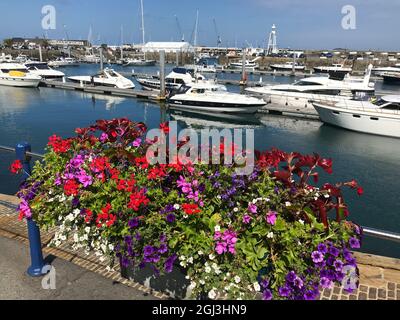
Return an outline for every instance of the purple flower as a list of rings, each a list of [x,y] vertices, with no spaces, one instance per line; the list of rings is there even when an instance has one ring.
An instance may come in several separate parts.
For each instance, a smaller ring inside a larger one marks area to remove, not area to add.
[[[162,236],[161,234],[159,238],[160,242],[164,243],[165,241],[166,243],[167,238],[165,234],[162,234]]]
[[[269,279],[266,278],[264,279],[260,282],[260,284],[262,288],[267,288],[269,285]]]
[[[129,259],[127,257],[123,256],[121,259],[121,265],[124,267],[128,267],[130,263],[129,264]]]
[[[154,252],[154,247],[153,247],[149,245],[148,245],[144,247],[144,254],[145,256],[149,256],[153,254]]]
[[[333,283],[329,278],[325,277],[321,277],[320,282],[321,287],[324,288],[331,288],[333,287]]]
[[[315,300],[315,294],[312,290],[308,290],[304,295],[304,299],[307,300]]]
[[[293,282],[295,287],[299,288],[300,289],[302,288],[304,284],[302,279],[301,278],[297,276],[294,280]]]
[[[351,237],[349,240],[349,244],[352,249],[356,249],[360,248],[360,243],[358,239],[354,237]]]
[[[168,214],[166,218],[166,219],[169,223],[173,223],[175,220],[176,219],[174,214],[170,213],[172,214]]]
[[[312,259],[315,264],[320,263],[324,260],[324,255],[319,251],[313,251],[311,255]]]
[[[286,276],[286,280],[289,282],[293,283],[297,276],[295,272],[294,271],[290,271]]]
[[[227,251],[227,247],[225,243],[221,242],[218,242],[215,248],[216,252],[220,255]]]
[[[277,212],[273,211],[269,211],[267,214],[267,218],[266,219],[269,224],[274,225],[275,225],[277,217],[276,218]]]
[[[244,215],[242,220],[244,224],[249,224],[251,220],[251,217],[248,215]]]
[[[128,225],[131,229],[137,227],[139,224],[139,220],[138,218],[134,218],[134,219],[129,220]]]
[[[341,272],[343,268],[343,262],[340,260],[335,260],[335,262],[333,264],[334,267],[337,272]]]
[[[335,257],[337,257],[338,256],[340,252],[339,249],[335,248],[337,247],[331,246],[328,251],[329,251],[329,253]]]
[[[159,253],[162,254],[167,252],[168,250],[168,246],[165,244],[161,244],[158,250]]]
[[[176,259],[177,259],[177,256],[174,252],[174,254],[167,258],[165,263],[164,266],[165,272],[168,273],[172,272],[173,268],[173,265]]]
[[[289,296],[291,291],[289,287],[285,285],[285,286],[279,288],[279,295],[282,297],[287,297]]]
[[[72,201],[72,206],[74,207],[78,207],[80,203],[79,199],[78,197],[74,197]]]
[[[273,296],[270,290],[269,289],[265,289],[263,292],[262,297],[263,300],[272,300]]]
[[[256,205],[251,203],[251,204],[248,205],[248,211],[254,214],[258,213],[257,212],[257,208],[258,209]]]
[[[324,254],[328,253],[327,252],[327,248],[325,244],[321,243],[319,245],[318,243],[317,249],[318,251]]]
[[[32,214],[31,210],[28,203],[25,199],[22,199],[19,205],[19,209],[21,213],[22,214],[24,215],[22,216],[28,219],[31,218]]]

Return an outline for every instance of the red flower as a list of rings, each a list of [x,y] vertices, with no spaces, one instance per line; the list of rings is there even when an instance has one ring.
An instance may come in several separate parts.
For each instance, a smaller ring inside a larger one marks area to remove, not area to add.
[[[23,168],[23,166],[20,160],[16,160],[11,164],[10,169],[11,173],[15,174],[20,173]]]
[[[165,165],[160,165],[160,167],[155,167],[149,170],[149,172],[147,178],[150,180],[152,180],[166,176],[165,168],[164,170]]]
[[[168,134],[170,132],[169,123],[167,122],[162,123],[160,125],[160,129],[166,134]]]
[[[364,192],[364,191],[362,187],[358,187],[357,189],[357,193],[360,197]]]
[[[75,180],[71,179],[69,181],[68,179],[64,186],[64,193],[69,196],[70,195],[74,195],[75,197],[78,193],[79,189],[79,185]]]
[[[104,222],[108,228],[109,227],[110,227],[115,223],[116,219],[116,215],[115,215],[109,212],[112,210],[112,207],[110,203],[107,203],[106,206],[101,209],[101,213],[98,214],[96,220],[96,224],[97,228],[101,228],[103,225]]]
[[[197,204],[182,204],[182,207],[185,213],[189,215],[191,215],[196,214],[201,212]]]
[[[85,209],[84,212],[86,213],[85,222],[88,223],[90,222],[93,216],[93,212],[89,209]]]
[[[149,165],[147,160],[145,156],[141,157],[138,157],[134,159],[136,165],[139,166],[143,169],[147,169]]]
[[[54,152],[57,153],[63,153],[67,152],[70,148],[71,140],[68,139],[64,140],[62,138],[55,135],[54,135],[50,137],[49,136],[49,140],[48,145],[52,147]]]
[[[135,211],[138,211],[141,205],[146,205],[148,204],[150,200],[144,195],[144,190],[140,190],[139,192],[132,193],[130,196],[130,201],[127,206],[129,208]]]
[[[94,172],[98,173],[103,171],[106,169],[110,169],[110,165],[109,160],[107,157],[99,157],[94,159],[90,165],[91,170]]]

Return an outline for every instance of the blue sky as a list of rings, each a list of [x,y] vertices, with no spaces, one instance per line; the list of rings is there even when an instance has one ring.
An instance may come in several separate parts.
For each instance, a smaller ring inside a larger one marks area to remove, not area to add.
[[[168,41],[180,39],[175,17],[177,16],[186,38],[190,39],[194,28],[196,9],[199,9],[199,28],[198,43],[206,45],[215,45],[217,38],[213,22],[215,17],[224,46],[243,45],[265,46],[267,36],[273,23],[277,25],[278,47],[329,49],[340,47],[361,49],[400,50],[400,18],[400,0],[196,0],[144,0],[146,41]],[[90,25],[93,27],[93,39],[98,43],[120,44],[121,24],[124,30],[124,42],[137,43],[141,41],[140,27],[139,0],[0,0],[0,39],[15,36],[29,37],[42,36],[44,32],[41,27],[42,14],[41,10],[44,5],[52,5],[56,7],[57,29],[48,31],[49,38],[65,38],[64,24],[70,39],[87,39]],[[341,11],[343,6],[350,4],[356,8],[356,30],[344,30],[341,26],[342,15]]]

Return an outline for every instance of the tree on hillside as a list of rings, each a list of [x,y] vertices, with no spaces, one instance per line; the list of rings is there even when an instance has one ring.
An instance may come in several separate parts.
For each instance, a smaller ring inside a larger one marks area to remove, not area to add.
[[[11,48],[13,44],[13,40],[11,39],[5,39],[4,38],[3,43],[6,48]]]

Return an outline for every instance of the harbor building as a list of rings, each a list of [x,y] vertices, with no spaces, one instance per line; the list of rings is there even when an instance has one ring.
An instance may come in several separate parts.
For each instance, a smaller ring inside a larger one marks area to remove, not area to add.
[[[194,48],[190,43],[186,42],[148,42],[142,47],[142,51],[145,53],[157,53],[163,50],[167,53],[186,52],[194,52]]]

